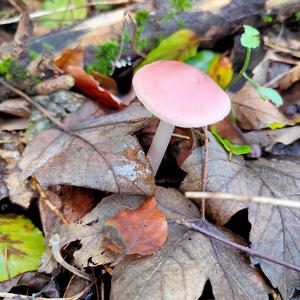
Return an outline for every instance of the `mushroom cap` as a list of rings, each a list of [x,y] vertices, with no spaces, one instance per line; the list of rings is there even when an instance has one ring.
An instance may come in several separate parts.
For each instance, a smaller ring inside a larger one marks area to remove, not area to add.
[[[138,98],[148,110],[162,120],[173,125],[187,128],[204,126],[215,123],[223,119],[229,112],[231,107],[231,103],[227,94],[207,75],[193,66],[177,61],[164,60],[154,62],[143,67],[136,72],[133,78],[133,87]]]

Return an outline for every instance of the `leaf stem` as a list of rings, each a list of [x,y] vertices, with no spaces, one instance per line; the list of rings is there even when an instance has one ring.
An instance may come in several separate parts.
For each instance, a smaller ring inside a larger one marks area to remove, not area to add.
[[[175,220],[176,223],[184,226],[192,230],[196,231],[216,240],[217,240],[234,248],[247,253],[251,256],[255,256],[269,261],[285,267],[294,270],[298,272],[300,272],[300,266],[297,266],[281,260],[261,253],[259,251],[246,247],[215,234],[210,232],[204,228],[200,227],[193,223],[187,222],[185,219]]]
[[[233,79],[225,88],[225,90],[227,90],[242,77],[244,73],[247,69],[250,61],[251,53],[251,48],[247,48],[247,50],[245,60],[243,65],[240,71]]]

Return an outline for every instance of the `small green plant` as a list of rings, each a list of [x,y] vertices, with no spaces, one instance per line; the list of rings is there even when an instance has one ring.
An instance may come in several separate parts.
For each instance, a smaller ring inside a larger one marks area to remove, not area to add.
[[[225,150],[229,152],[229,157],[231,158],[233,153],[234,154],[240,155],[243,154],[248,154],[251,152],[251,148],[250,145],[244,144],[246,145],[240,145],[234,144],[230,141],[226,139],[224,139],[217,133],[217,129],[216,126],[212,126],[210,130],[213,135],[219,143],[223,146]]]
[[[136,28],[136,49],[139,51],[141,51],[147,47],[149,43],[149,39],[146,37],[142,37],[142,34],[145,30],[145,28],[149,18],[149,12],[145,10],[140,10],[135,13]]]
[[[263,15],[262,18],[263,22],[266,23],[266,24],[274,22],[273,21],[273,17],[270,15]]]
[[[295,11],[294,18],[296,21],[300,21],[300,11],[297,11],[296,13]]]
[[[184,20],[181,18],[177,18],[176,14],[181,13],[190,10],[192,7],[192,0],[168,0],[170,7],[170,8],[163,18],[162,21],[163,24],[167,22],[172,19],[177,19],[179,29],[180,27],[181,29],[184,25]]]
[[[0,76],[2,76],[6,79],[8,80],[12,80],[14,78],[24,78],[28,77],[28,75],[27,71],[18,64],[14,62],[11,58],[5,58],[1,60],[0,61]]]
[[[92,73],[94,71],[101,73],[103,75],[110,76],[113,70],[113,65],[115,60],[116,60],[119,53],[119,48],[120,48],[118,43],[114,41],[111,41],[97,47],[96,50],[95,57],[95,61],[89,65],[88,66],[86,70],[88,73]]]
[[[240,71],[236,76],[225,89],[228,89],[232,85],[238,81],[242,76],[248,81],[253,84],[256,89],[262,100],[269,100],[273,102],[277,106],[281,106],[283,103],[282,97],[275,89],[262,87],[253,79],[249,77],[246,73],[250,60],[251,54],[251,50],[257,48],[260,44],[259,31],[253,27],[248,25],[244,25],[244,32],[241,37],[240,41],[243,47],[247,49],[245,60],[243,65]]]

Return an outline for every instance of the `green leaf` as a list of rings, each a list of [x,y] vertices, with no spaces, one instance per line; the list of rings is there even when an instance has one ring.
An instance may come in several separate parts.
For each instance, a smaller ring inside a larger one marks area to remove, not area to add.
[[[9,277],[13,278],[22,273],[37,270],[40,264],[40,259],[46,247],[45,248],[44,238],[40,230],[35,227],[34,226],[31,221],[22,216],[6,215],[0,215],[0,282],[9,280]],[[7,269],[10,271],[8,275]]]
[[[210,130],[211,130],[211,132],[216,139],[224,148],[226,150],[230,153],[239,155],[243,154],[247,154],[251,152],[251,147],[248,145],[240,145],[234,144],[230,141],[226,139],[223,139],[217,132],[217,130],[215,126],[212,126]]]
[[[257,48],[260,44],[259,31],[255,28],[251,26],[247,25],[244,25],[244,32],[242,35],[240,40],[243,47],[248,48]]]
[[[196,34],[192,31],[187,29],[183,29],[174,33],[161,41],[159,45],[150,52],[142,63],[137,67],[139,68],[145,65],[153,62],[159,60],[173,60],[184,61],[190,57],[196,55],[198,46],[199,46],[200,40]]]
[[[257,91],[262,99],[265,100],[269,100],[273,102],[276,106],[280,106],[283,104],[283,100],[281,96],[276,90],[271,88],[267,88],[259,86],[258,88],[257,86]]]
[[[185,61],[187,63],[192,65],[201,70],[210,76],[220,87],[224,88],[228,85],[232,78],[233,72],[232,65],[230,61],[227,57],[223,56],[219,53],[208,50],[203,50],[199,52],[198,51],[197,55],[190,58]]]

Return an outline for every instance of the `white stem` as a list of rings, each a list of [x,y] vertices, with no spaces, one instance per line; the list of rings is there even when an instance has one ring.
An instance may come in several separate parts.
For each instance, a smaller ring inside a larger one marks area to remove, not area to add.
[[[154,175],[155,176],[165,153],[172,135],[175,126],[165,122],[161,120],[158,127],[153,139],[152,143],[147,154],[147,157],[152,167]]]

